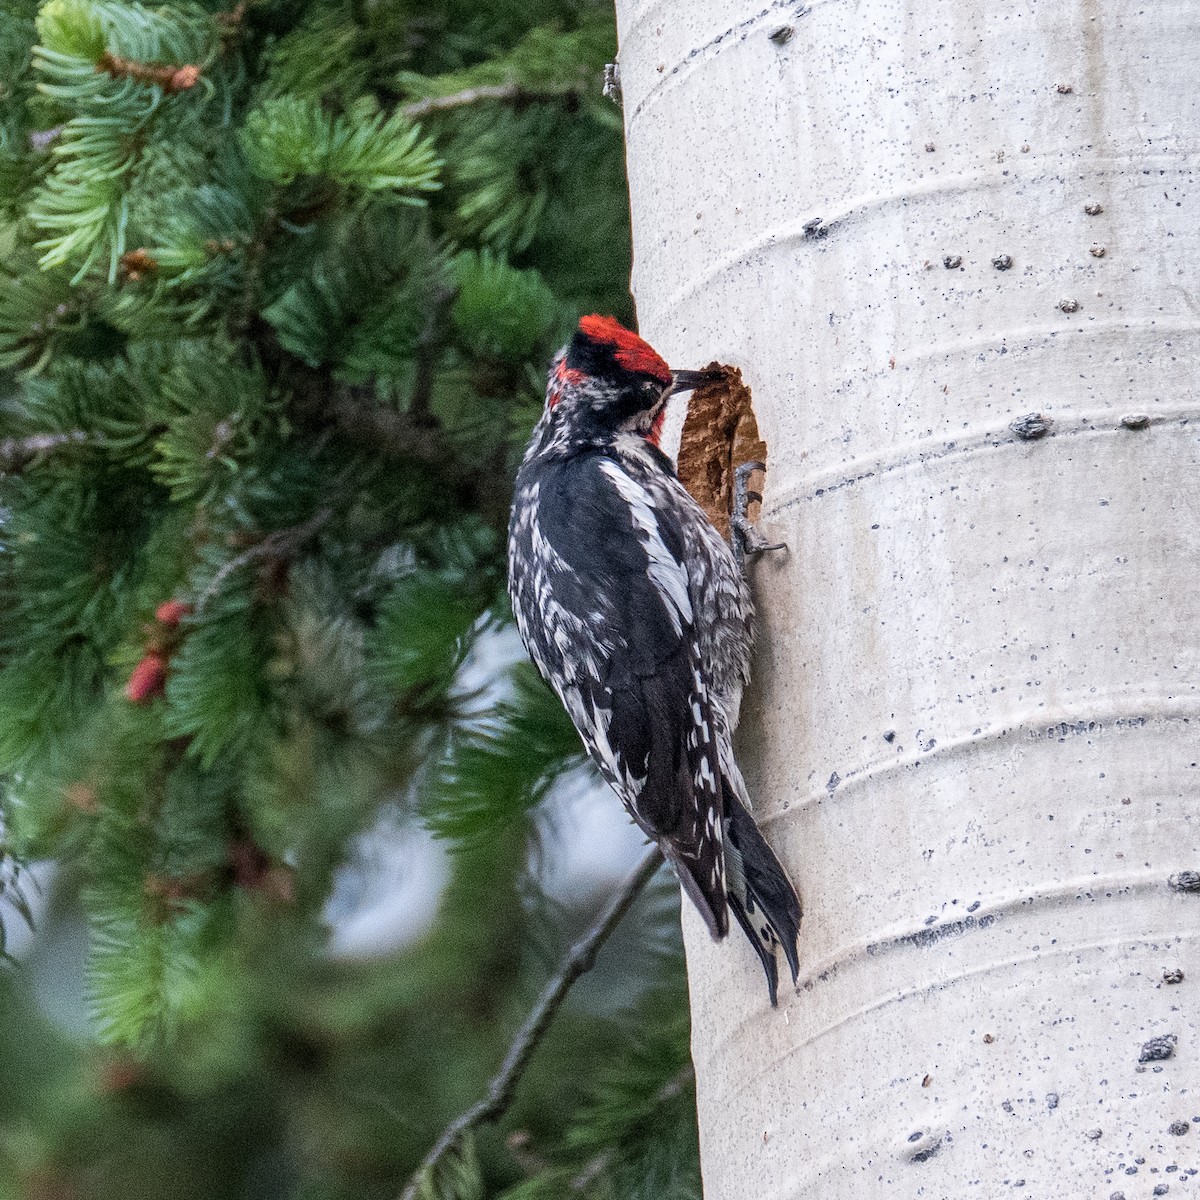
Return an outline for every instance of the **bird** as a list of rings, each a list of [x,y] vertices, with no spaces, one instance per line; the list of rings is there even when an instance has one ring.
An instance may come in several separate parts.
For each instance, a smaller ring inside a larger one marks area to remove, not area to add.
[[[582,316],[569,342],[551,359],[544,407],[516,476],[508,535],[508,591],[519,633],[536,668],[562,701],[591,759],[647,837],[657,843],[716,941],[728,935],[731,911],[763,964],[771,1006],[777,1006],[779,948],[796,982],[801,902],[787,874],[757,827],[732,745],[743,689],[748,682],[755,613],[739,559],[683,485],[659,444],[669,396],[700,386],[711,374],[673,369],[644,339],[607,315]]]

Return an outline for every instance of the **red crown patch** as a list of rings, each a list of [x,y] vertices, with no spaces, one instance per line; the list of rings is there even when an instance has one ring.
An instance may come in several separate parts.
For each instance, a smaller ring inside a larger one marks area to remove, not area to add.
[[[581,317],[579,324],[580,331],[594,342],[612,346],[617,363],[628,370],[649,375],[668,385],[672,380],[672,374],[667,363],[646,341],[611,317],[593,314]]]

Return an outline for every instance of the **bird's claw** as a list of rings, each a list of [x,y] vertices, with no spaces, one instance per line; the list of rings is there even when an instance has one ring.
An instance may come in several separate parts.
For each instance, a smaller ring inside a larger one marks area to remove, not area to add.
[[[735,558],[739,566],[744,566],[746,557],[770,551],[786,549],[786,543],[768,544],[749,519],[747,513],[749,502],[762,502],[761,493],[750,490],[748,485],[750,477],[755,471],[766,471],[765,463],[752,460],[739,465],[735,470],[734,502],[730,521],[731,531],[731,544]]]

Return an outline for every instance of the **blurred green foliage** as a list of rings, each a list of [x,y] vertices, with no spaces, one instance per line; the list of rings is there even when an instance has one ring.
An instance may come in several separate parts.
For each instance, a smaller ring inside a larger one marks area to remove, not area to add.
[[[503,543],[511,476],[540,405],[543,365],[583,311],[630,317],[628,232],[619,112],[599,95],[602,64],[616,54],[612,10],[596,0],[251,0],[149,5],[109,0],[0,0],[0,927],[5,936],[28,915],[30,861],[59,864],[50,917],[27,961],[0,970],[0,1197],[395,1197],[446,1122],[479,1097],[545,978],[598,899],[562,908],[539,889],[547,794],[582,761],[568,720],[525,663],[480,697],[464,682],[463,663],[504,628]],[[557,1020],[500,1128],[483,1130],[428,1185],[439,1197],[685,1197],[699,1192],[676,896],[665,879],[641,902]],[[429,932],[394,954],[355,962],[331,955],[324,914],[336,879],[382,814],[399,827],[424,827],[450,848],[448,878]],[[81,922],[87,927],[86,1019],[63,1020],[71,992],[44,979]]]

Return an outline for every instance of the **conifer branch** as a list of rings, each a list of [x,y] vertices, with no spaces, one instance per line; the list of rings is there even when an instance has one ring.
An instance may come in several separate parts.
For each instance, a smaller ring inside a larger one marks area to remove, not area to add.
[[[90,440],[89,435],[80,429],[52,434],[35,434],[22,438],[0,441],[0,474],[18,474],[32,462],[67,446],[87,444]]]
[[[218,593],[225,580],[236,571],[256,560],[269,557],[283,558],[294,553],[323,527],[332,516],[332,509],[322,508],[307,521],[299,525],[272,532],[221,567],[197,599],[194,606],[196,615],[200,615],[209,601]]]
[[[510,1107],[518,1084],[529,1062],[574,983],[594,965],[598,952],[626,914],[639,894],[664,861],[662,853],[656,846],[643,860],[605,907],[590,929],[571,947],[555,976],[548,982],[512,1043],[500,1069],[491,1081],[485,1098],[463,1112],[445,1128],[404,1189],[400,1200],[416,1200],[421,1184],[442,1161],[459,1148],[467,1134],[480,1125],[497,1121]]]
[[[146,84],[159,86],[168,94],[173,94],[193,88],[201,77],[201,69],[198,65],[158,66],[123,57],[106,50],[96,64],[96,70],[107,73],[114,78],[131,78]]]
[[[580,1193],[586,1191],[614,1160],[617,1152],[615,1147],[609,1146],[597,1154],[583,1166],[571,1181],[570,1186],[571,1193]],[[684,1088],[694,1081],[695,1074],[693,1064],[689,1061],[664,1083],[652,1099],[650,1107],[655,1110],[682,1092]]]

